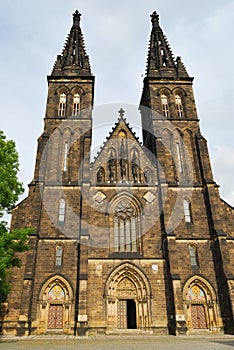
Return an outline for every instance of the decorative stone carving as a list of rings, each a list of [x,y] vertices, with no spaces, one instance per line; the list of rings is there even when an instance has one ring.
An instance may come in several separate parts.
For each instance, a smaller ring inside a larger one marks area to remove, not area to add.
[[[93,197],[95,201],[99,204],[103,202],[106,198],[106,195],[100,191],[99,191],[93,196],[95,197]]]
[[[114,182],[115,180],[116,165],[116,161],[114,157],[113,151],[111,151],[110,157],[108,163],[109,174],[109,178],[110,182]]]
[[[152,181],[152,177],[151,170],[147,168],[146,170],[145,168],[144,175],[144,176],[146,183],[150,183]]]
[[[152,267],[153,272],[156,272],[154,273],[158,272],[158,265],[157,264],[153,264]]]
[[[156,197],[152,192],[148,192],[143,196],[143,200],[144,199],[149,203],[151,204],[155,199]]]
[[[135,182],[139,181],[138,180],[139,174],[138,162],[135,150],[133,155],[132,162],[132,173],[134,181]]]
[[[101,169],[100,167],[97,173],[97,182],[99,183],[103,183],[104,181],[104,170],[101,166]]]
[[[133,298],[137,297],[137,293],[135,285],[127,278],[125,278],[118,284],[117,289],[117,297],[122,298]]]

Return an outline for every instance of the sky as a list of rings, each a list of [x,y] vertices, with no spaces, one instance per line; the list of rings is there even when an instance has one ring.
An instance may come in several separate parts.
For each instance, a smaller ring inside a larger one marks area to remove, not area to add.
[[[66,37],[72,25],[72,15],[77,8],[82,14],[81,25],[93,73],[96,77],[95,92],[95,106],[115,104],[122,105],[138,106],[142,90],[146,64],[147,52],[151,28],[150,15],[155,9],[159,14],[161,26],[168,39],[175,57],[180,55],[191,77],[195,77],[194,84],[195,97],[203,136],[207,139],[215,181],[220,185],[221,197],[234,206],[234,141],[233,137],[234,115],[233,103],[234,97],[234,43],[233,39],[234,1],[228,0],[219,1],[215,0],[178,1],[164,0],[121,0],[117,1],[105,0],[42,0],[38,1],[26,0],[1,0],[0,25],[0,41],[1,53],[0,57],[1,77],[0,91],[1,101],[1,112],[0,127],[8,138],[15,140],[20,159],[20,179],[24,184],[26,189],[24,197],[27,193],[27,185],[33,178],[38,136],[42,133],[47,94],[47,77],[51,72],[56,56],[61,53]],[[107,124],[114,124],[119,114],[113,112],[108,115]],[[95,126],[100,122],[95,120]],[[129,118],[133,123],[138,122]]]

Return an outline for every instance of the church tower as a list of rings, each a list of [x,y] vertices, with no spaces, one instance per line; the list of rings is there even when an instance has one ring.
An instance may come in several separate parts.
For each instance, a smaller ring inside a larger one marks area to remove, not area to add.
[[[151,14],[152,26],[146,69],[140,106],[143,134],[143,146],[126,120],[124,109],[120,109],[118,118],[95,159],[91,162],[90,153],[92,138],[92,114],[94,95],[94,81],[80,25],[81,14],[77,11],[73,14],[73,23],[61,55],[57,56],[52,72],[48,79],[48,94],[43,132],[39,139],[34,178],[30,184],[28,197],[15,207],[12,214],[11,228],[30,227],[35,229],[29,240],[29,251],[20,255],[22,267],[14,270],[12,276],[12,288],[1,310],[0,323],[4,333],[20,335],[56,333],[80,335],[137,332],[143,334],[192,334],[200,331],[233,333],[234,293],[233,263],[234,259],[234,235],[233,208],[220,198],[217,185],[213,178],[206,141],[200,130],[193,92],[193,82],[180,58],[175,59],[166,37],[160,27],[158,13]]]
[[[174,58],[170,45],[159,24],[159,15],[155,12],[151,15],[152,27],[147,62],[146,72],[140,106],[142,121],[144,146],[156,157],[158,165],[159,203],[161,210],[161,231],[167,270],[167,274],[170,298],[167,305],[169,314],[174,314],[174,320],[171,325],[175,332],[183,332],[183,329],[202,328],[207,328],[207,322],[214,328],[221,326],[221,317],[226,331],[233,330],[233,315],[230,297],[233,278],[231,270],[231,257],[228,252],[228,236],[233,230],[233,219],[225,223],[223,219],[232,213],[231,207],[221,200],[219,196],[218,187],[213,178],[206,141],[201,134],[192,86],[193,80],[189,75],[180,57]],[[218,304],[210,313],[211,308],[199,303],[192,291],[200,291],[200,295],[211,295],[214,287],[217,295],[210,305]],[[219,307],[221,315],[217,316]]]
[[[13,283],[9,300],[9,311],[5,320],[5,328],[8,333],[15,328],[15,333],[19,335],[28,334],[35,332],[44,334],[47,330],[63,328],[64,333],[73,333],[76,327],[78,303],[79,273],[80,266],[78,257],[80,253],[78,242],[82,241],[82,233],[85,229],[82,225],[82,199],[81,192],[84,191],[90,176],[90,151],[92,136],[92,112],[94,96],[94,81],[80,25],[81,14],[77,10],[73,15],[73,22],[61,55],[58,55],[51,74],[48,78],[48,95],[44,123],[44,130],[38,141],[38,146],[34,178],[30,184],[28,197],[13,210],[11,228],[28,226],[35,230],[29,241],[30,249],[26,256],[22,256],[22,268],[16,272],[17,276],[13,276]],[[19,320],[12,324],[12,320]]]

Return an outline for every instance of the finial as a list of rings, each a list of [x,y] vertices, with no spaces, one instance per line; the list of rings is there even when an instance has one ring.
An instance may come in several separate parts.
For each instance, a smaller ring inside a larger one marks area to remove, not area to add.
[[[159,16],[155,10],[151,15],[151,20],[154,27],[159,26]]]
[[[75,25],[79,25],[80,21],[81,14],[80,14],[78,10],[77,9],[73,15],[73,24]]]
[[[125,113],[124,109],[122,107],[118,112],[120,116],[120,118],[123,118]]]

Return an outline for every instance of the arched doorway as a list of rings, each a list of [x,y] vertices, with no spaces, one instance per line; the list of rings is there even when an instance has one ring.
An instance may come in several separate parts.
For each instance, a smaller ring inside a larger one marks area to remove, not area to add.
[[[215,291],[208,281],[198,275],[188,280],[184,287],[183,294],[184,303],[186,319],[188,331],[211,330],[209,331],[219,330],[222,326],[219,308],[217,303]]]
[[[43,286],[41,290],[40,295],[38,302],[37,319],[37,333],[39,334],[49,332],[59,332],[63,333],[72,334],[73,324],[72,320],[73,308],[73,293],[69,283],[65,279],[60,276],[55,276],[48,280]]]
[[[128,329],[147,328],[151,326],[151,308],[150,303],[151,295],[149,282],[143,272],[138,268],[132,264],[128,263],[124,263],[113,270],[107,280],[105,288],[105,294],[107,313],[107,327],[110,329]]]
[[[48,330],[63,330],[64,309],[65,293],[65,289],[60,285],[62,284],[56,283],[51,288],[48,293],[48,297],[47,300],[49,304],[48,318],[47,327]]]

